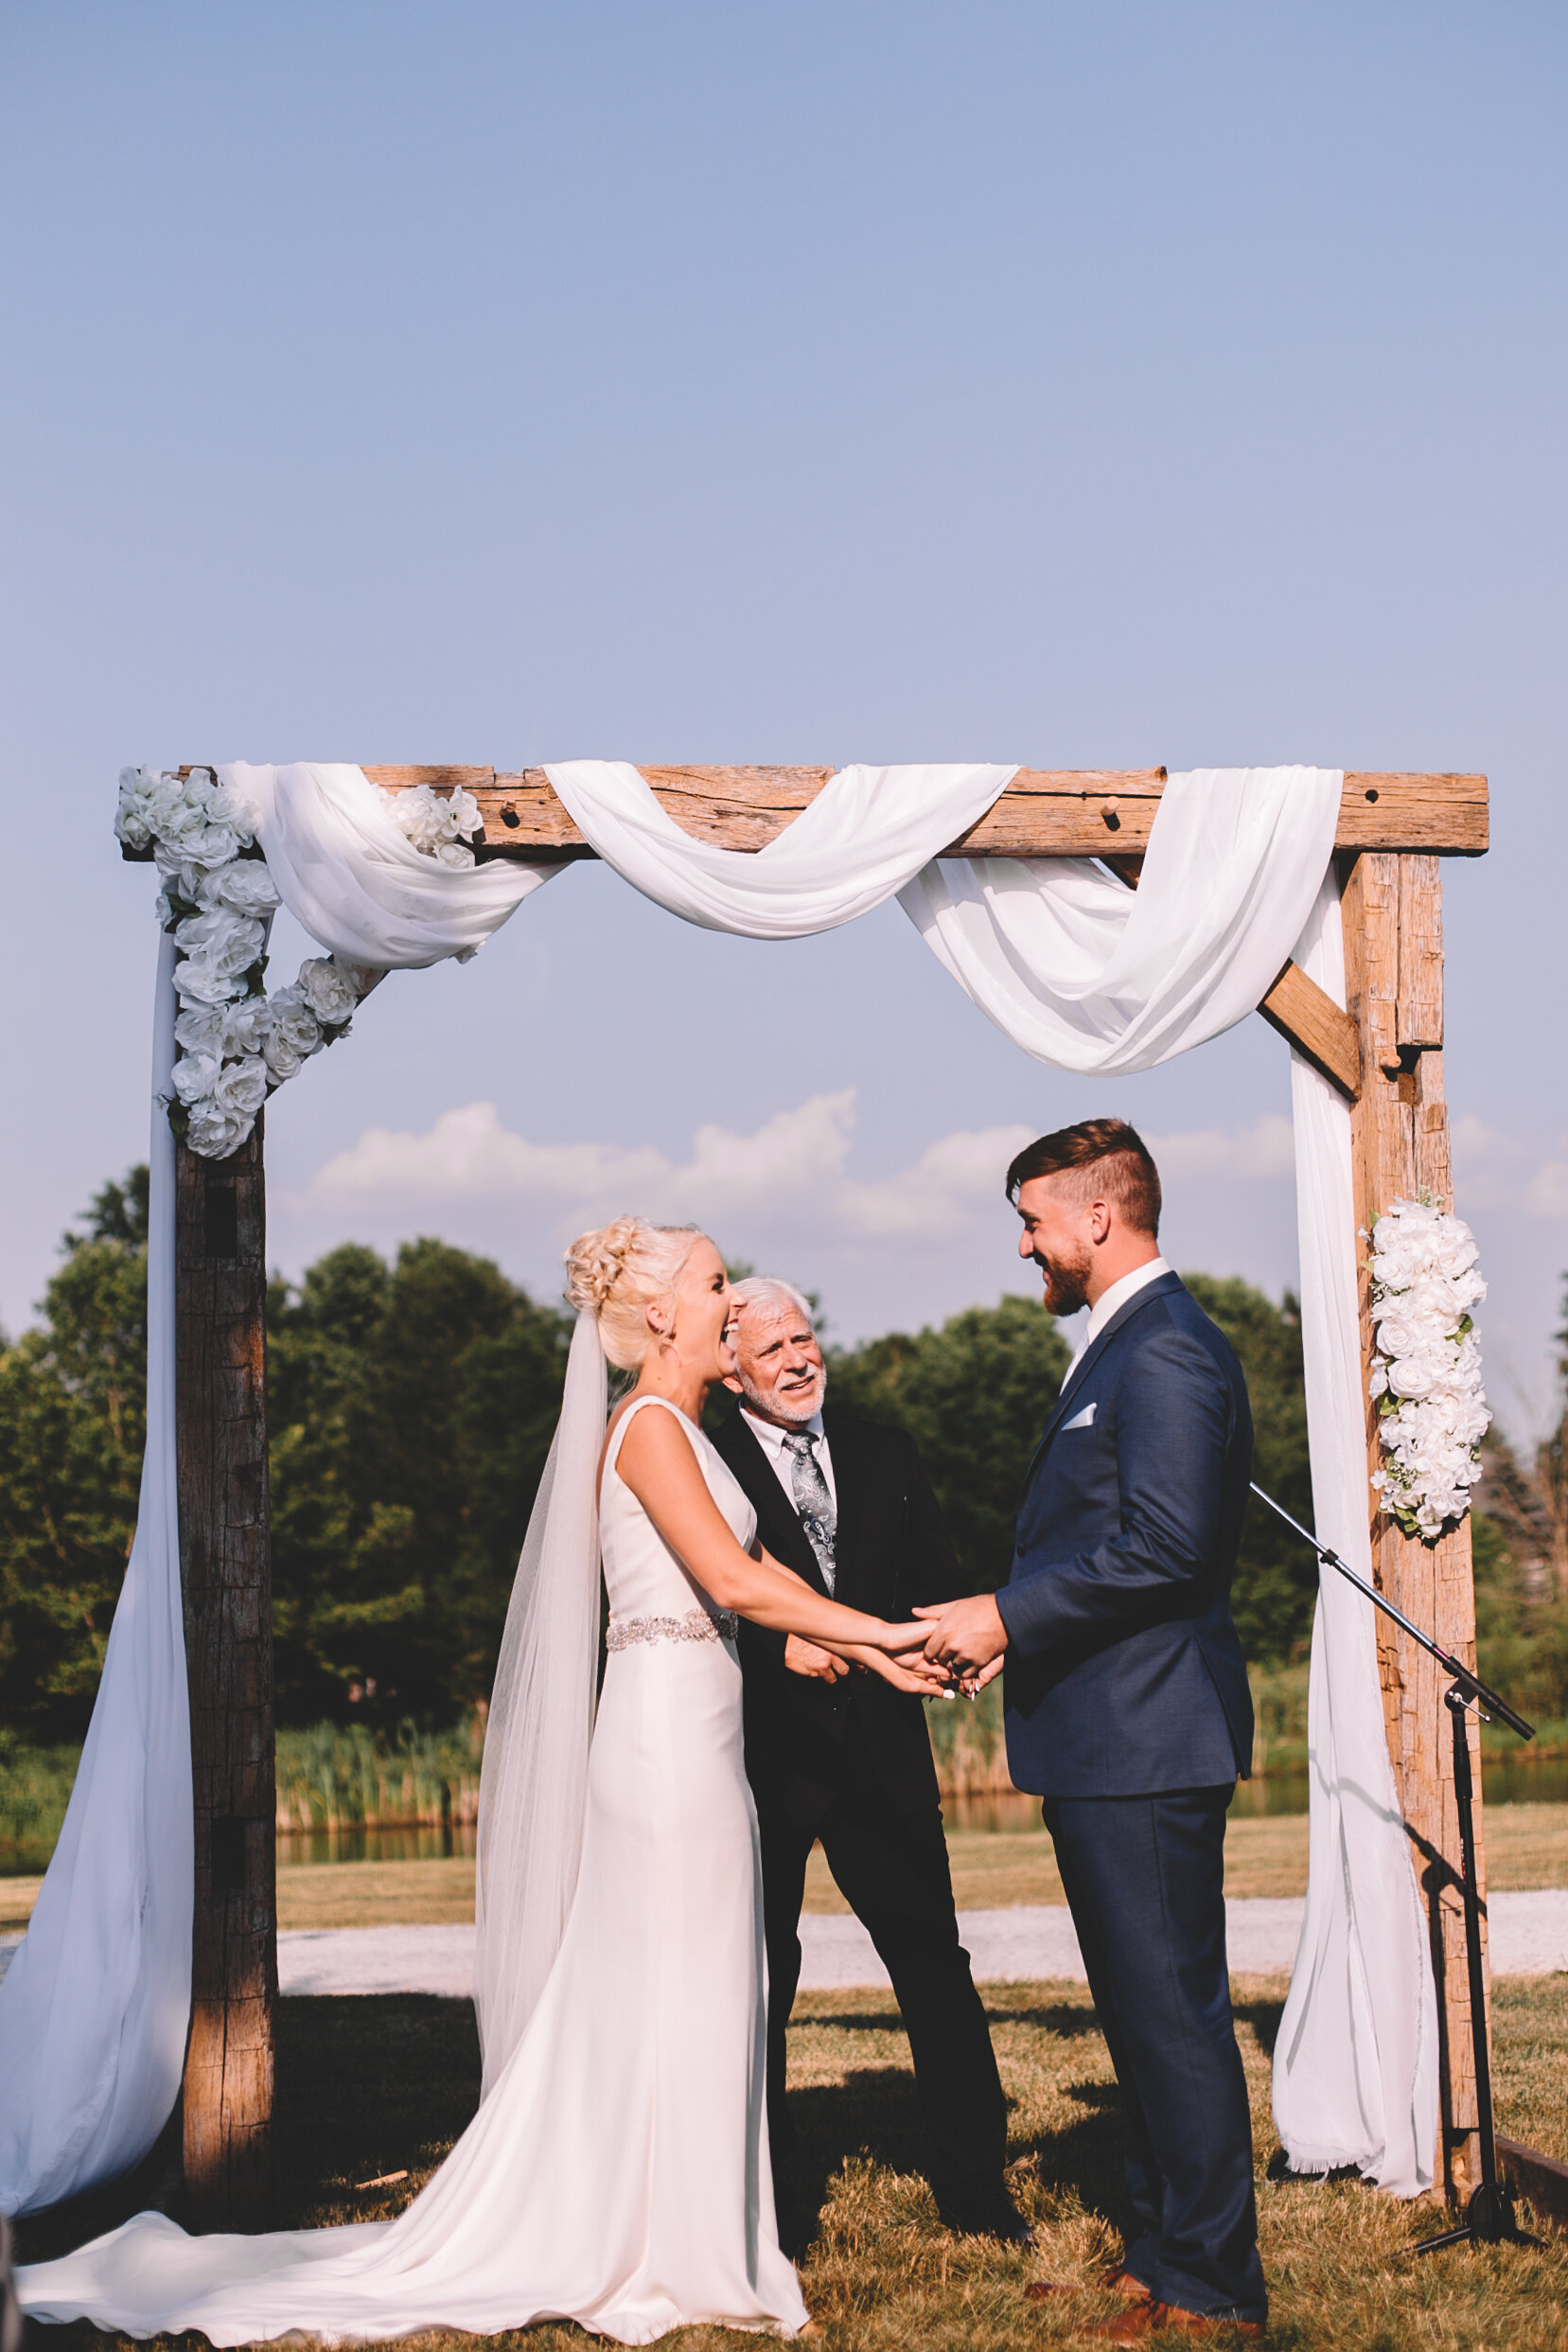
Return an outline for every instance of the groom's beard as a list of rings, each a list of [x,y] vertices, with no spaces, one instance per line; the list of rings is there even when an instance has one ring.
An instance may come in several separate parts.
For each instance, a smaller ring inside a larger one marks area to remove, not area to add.
[[[1043,1305],[1056,1317],[1071,1317],[1087,1305],[1087,1286],[1093,1272],[1093,1261],[1089,1249],[1085,1247],[1073,1256],[1054,1256],[1048,1260],[1034,1252],[1034,1261],[1041,1270],[1044,1282]]]

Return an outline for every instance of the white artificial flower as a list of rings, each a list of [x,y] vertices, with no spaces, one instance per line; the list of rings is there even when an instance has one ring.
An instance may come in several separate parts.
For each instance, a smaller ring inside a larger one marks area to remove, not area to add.
[[[284,1032],[274,1026],[269,1033],[263,1050],[264,1058],[274,1079],[280,1084],[296,1075],[309,1055],[309,1049],[300,1049]]]
[[[188,861],[208,871],[223,867],[238,858],[241,843],[238,834],[227,825],[208,823],[185,839],[183,845]]]
[[[457,834],[468,835],[482,829],[482,816],[478,803],[467,787],[459,786],[454,788],[448,803],[450,825]]]
[[[175,1093],[182,1102],[190,1105],[213,1096],[221,1066],[214,1054],[186,1052],[175,1066],[171,1081]]]
[[[478,804],[466,787],[456,787],[449,798],[441,798],[428,784],[383,794],[394,821],[417,851],[455,869],[473,864],[472,853],[463,846],[461,837],[481,830],[482,819]]]
[[[223,1049],[224,1017],[220,1007],[202,1004],[195,1004],[178,1014],[175,1024],[175,1039],[186,1054],[206,1054],[220,1060]]]
[[[1432,1540],[1470,1508],[1470,1489],[1480,1475],[1478,1445],[1490,1419],[1484,1393],[1479,1338],[1470,1324],[1470,1310],[1486,1297],[1473,1236],[1462,1221],[1427,1201],[1397,1201],[1372,1225],[1372,1318],[1375,1339],[1367,1393],[1384,1404],[1378,1430],[1384,1460],[1370,1480],[1384,1508]]]
[[[267,1067],[260,1054],[253,1054],[223,1064],[212,1090],[218,1106],[236,1118],[254,1118],[269,1092],[269,1075]]]
[[[359,994],[349,971],[334,958],[312,958],[302,963],[296,981],[311,1010],[324,1027],[338,1027],[348,1020],[359,1000]]]
[[[224,825],[237,834],[242,846],[250,847],[255,839],[258,812],[254,803],[234,785],[220,785],[212,791],[208,804],[208,819],[211,823]]]
[[[196,894],[197,904],[203,909],[224,908],[254,917],[274,911],[280,903],[280,895],[266,864],[260,860],[236,858],[231,862],[203,875]]]
[[[201,957],[216,969],[238,977],[251,968],[264,951],[267,927],[261,920],[220,905],[182,920],[175,930],[176,944],[190,957]]]
[[[271,1024],[264,1052],[270,1068],[280,1081],[295,1074],[305,1060],[322,1047],[321,1027],[298,982],[278,992],[270,1001]]]
[[[238,976],[220,968],[204,954],[177,961],[174,976],[175,988],[182,1006],[223,1007],[241,992],[242,981]]]
[[[213,1102],[203,1102],[191,1109],[185,1141],[199,1156],[211,1158],[227,1158],[247,1141],[254,1128],[254,1116],[242,1117],[225,1111]]]
[[[262,997],[248,998],[230,1006],[221,1017],[221,1050],[225,1057],[261,1054],[272,1026],[272,1009],[268,999]]]

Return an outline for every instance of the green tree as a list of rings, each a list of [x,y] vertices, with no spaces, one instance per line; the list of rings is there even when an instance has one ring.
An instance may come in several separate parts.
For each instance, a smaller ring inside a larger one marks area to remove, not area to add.
[[[915,1439],[959,1555],[982,1589],[993,1589],[1004,1580],[1011,1563],[1016,1505],[1028,1464],[1059,1392],[1069,1353],[1051,1317],[1025,1298],[1006,1297],[994,1308],[972,1308],[915,1335],[895,1334],[830,1354],[830,1395],[837,1405],[907,1430]]]
[[[269,1300],[269,1381],[278,1709],[281,1720],[306,1722],[356,1709],[382,1721],[407,1714],[446,1718],[487,1694],[521,1537],[557,1414],[571,1325],[564,1314],[537,1306],[492,1264],[432,1239],[404,1245],[391,1267],[370,1248],[345,1244],[310,1267],[297,1289],[274,1281]]]
[[[1255,1432],[1253,1477],[1306,1528],[1313,1528],[1298,1303],[1288,1292],[1278,1305],[1244,1281],[1189,1274],[1182,1277],[1191,1294],[1234,1346],[1246,1377]],[[1309,1644],[1318,1580],[1316,1558],[1262,1504],[1253,1497],[1248,1508],[1232,1591],[1232,1607],[1244,1652],[1257,1664],[1277,1664],[1303,1654]]]
[[[145,1421],[147,1170],[142,1166],[97,1194],[81,1231],[64,1235],[63,1260],[41,1301],[42,1325],[9,1345],[0,1340],[0,1713],[9,1724],[48,1740],[79,1735],[90,1712],[134,1526]]]

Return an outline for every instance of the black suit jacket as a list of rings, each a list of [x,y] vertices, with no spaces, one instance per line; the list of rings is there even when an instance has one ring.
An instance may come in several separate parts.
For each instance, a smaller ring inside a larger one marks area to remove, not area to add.
[[[878,1791],[900,1811],[912,1812],[939,1801],[923,1701],[859,1669],[835,1686],[793,1673],[784,1664],[785,1636],[741,1619],[738,1644],[744,1677],[747,1770],[759,1801],[778,1803],[807,1824],[869,1771]],[[907,1619],[913,1607],[969,1594],[975,1587],[957,1559],[913,1441],[907,1434],[840,1413],[830,1403],[823,1413],[837,1492],[836,1598],[845,1604],[896,1621]],[[713,1434],[713,1441],[757,1510],[760,1540],[769,1553],[820,1592],[826,1592],[816,1556],[772,1466],[736,1406]]]

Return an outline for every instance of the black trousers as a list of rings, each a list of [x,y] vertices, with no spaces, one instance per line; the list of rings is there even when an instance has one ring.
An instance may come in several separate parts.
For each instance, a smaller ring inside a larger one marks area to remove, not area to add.
[[[1222,1873],[1228,1786],[1121,1798],[1043,1800],[1097,2010],[1125,2104],[1128,2132],[1126,2170],[1136,2220],[1124,2266],[1160,2299],[1200,2314],[1230,2312],[1253,2321],[1266,2317],[1266,2292],[1257,2242],[1250,2113],[1229,1998]]]
[[[768,1974],[767,2108],[775,2193],[781,2215],[795,2212],[796,2134],[785,2104],[785,2032],[802,1965],[799,1923],[809,1853],[819,1836],[836,1883],[869,1933],[890,1978],[908,2040],[930,2150],[929,2175],[940,2202],[956,2213],[1000,2191],[1006,2147],[1006,2110],[986,2018],[960,1939],[940,1809],[935,1804],[909,1814],[896,1812],[872,1786],[839,1793],[807,1828],[779,1805],[758,1798]]]

